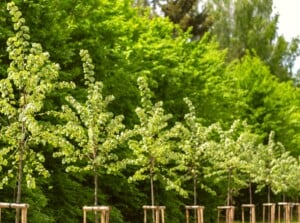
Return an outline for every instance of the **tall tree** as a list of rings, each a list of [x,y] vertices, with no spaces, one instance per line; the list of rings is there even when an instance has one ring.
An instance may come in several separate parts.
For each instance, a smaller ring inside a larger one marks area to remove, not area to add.
[[[294,155],[298,155],[299,135],[299,127],[296,120],[299,120],[299,116],[300,106],[299,102],[300,94],[299,89],[294,86],[292,82],[281,82],[271,74],[267,66],[257,57],[246,55],[240,60],[236,60],[230,64],[223,75],[232,80],[231,82],[234,86],[237,104],[240,104],[238,117],[247,120],[248,123],[255,127],[255,133],[256,133],[264,138],[264,142],[268,142],[268,136],[271,131],[276,131],[276,139],[284,144],[286,149]]]
[[[151,8],[151,12],[152,16],[158,16],[162,14],[175,24],[178,24],[181,29],[185,31],[190,29],[194,39],[198,39],[202,37],[209,29],[212,24],[212,21],[204,4],[202,4],[202,0],[142,0],[135,0],[135,5],[140,9]]]
[[[296,56],[299,55],[299,39],[295,38],[289,44],[283,37],[277,35],[277,31],[278,15],[273,15],[273,5],[272,0],[255,0],[251,1],[247,0],[220,0],[209,0],[210,13],[213,17],[213,25],[211,30],[220,44],[220,48],[228,48],[228,57],[229,61],[236,58],[241,58],[248,51],[258,56],[270,67],[272,74],[276,75],[281,80],[287,80],[292,78],[292,69]]]
[[[196,0],[174,0],[170,1],[167,1],[163,4],[160,5],[163,12],[165,16],[169,18],[173,23],[178,24],[186,32],[190,27],[194,38],[197,39],[203,36],[209,29],[212,24],[210,17],[207,10],[204,6],[200,8],[200,2],[202,1]]]

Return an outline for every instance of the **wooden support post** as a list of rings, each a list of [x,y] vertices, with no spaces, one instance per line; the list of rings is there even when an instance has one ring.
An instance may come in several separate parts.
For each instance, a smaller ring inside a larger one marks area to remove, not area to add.
[[[280,223],[281,219],[281,208],[280,208],[282,205],[283,209],[283,218],[285,223],[290,223],[291,221],[291,217],[292,209],[294,204],[285,202],[279,202],[278,205],[278,223]]]
[[[300,203],[297,203],[297,214],[298,218],[297,219],[299,223],[300,221]]]
[[[246,222],[245,221],[244,212],[244,208],[249,208],[249,216],[250,214],[249,221],[251,223],[255,223],[256,221],[255,209],[255,205],[253,204],[242,204],[242,223]]]
[[[195,222],[199,223],[203,223],[203,214],[204,206],[192,205],[194,206],[185,206],[186,210],[186,223],[189,223],[189,210],[194,210],[196,213],[196,217],[197,221]]]
[[[101,216],[100,223],[109,223],[109,217],[110,207],[108,206],[83,206],[83,223],[87,223],[87,216],[86,212],[89,211],[93,211],[101,213]]]
[[[22,203],[10,203],[0,202],[0,213],[1,213],[1,209],[4,208],[8,208],[21,209],[21,223],[27,223],[27,210],[29,206],[28,204]],[[1,220],[1,214],[0,215],[0,222]]]
[[[147,223],[147,210],[151,210],[154,211],[154,215],[155,223],[163,223],[166,221],[164,220],[165,214],[164,216],[165,208],[167,207],[163,206],[149,206],[145,205],[144,207],[143,205],[144,213],[144,223]],[[161,222],[160,220],[161,218]]]
[[[275,221],[275,208],[276,204],[274,203],[263,203],[263,223],[265,222],[265,218],[266,210],[267,208],[268,219],[268,223],[274,223]]]
[[[297,212],[296,216],[297,216],[295,221],[298,222],[300,222],[300,203],[290,203],[290,221],[293,222],[294,215],[293,210],[295,206],[296,210],[296,214]]]
[[[233,223],[234,219],[234,208],[236,207],[232,206],[219,206],[217,207],[218,211],[218,223],[219,223],[220,213],[223,210],[225,210],[226,219],[226,223]]]

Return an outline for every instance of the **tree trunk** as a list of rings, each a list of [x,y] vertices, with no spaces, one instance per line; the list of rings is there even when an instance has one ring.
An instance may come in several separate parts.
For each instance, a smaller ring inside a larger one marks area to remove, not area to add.
[[[249,185],[249,203],[252,204],[253,203],[252,192],[252,184],[250,180]]]
[[[197,177],[195,173],[193,173],[193,183],[194,189],[193,187],[194,191],[194,205],[197,205]]]
[[[20,203],[21,201],[22,188],[23,170],[23,159],[26,147],[26,132],[25,125],[26,124],[22,123],[22,130],[21,128],[22,133],[22,137],[19,142],[19,160],[18,164],[17,181],[17,188],[16,203]],[[18,207],[16,210],[15,221],[15,223],[19,223],[20,221],[20,210]]]
[[[231,204],[232,197],[231,190],[231,168],[229,168],[228,171],[228,180],[227,195],[227,206],[230,206]]]
[[[153,177],[154,173],[154,158],[151,158],[150,161],[150,182],[151,186],[150,184],[151,188],[151,205],[153,206],[155,204],[154,191],[154,184],[153,179],[154,175]]]
[[[98,204],[98,176],[95,168],[94,173],[94,206],[97,206]],[[98,215],[96,211],[95,210],[94,217],[94,222],[97,223],[98,223]]]
[[[95,163],[92,165],[94,165],[93,169],[94,173],[94,206],[97,206],[98,204],[98,178],[97,167]],[[97,223],[98,223],[98,214],[95,210],[94,215],[94,222]],[[93,161],[95,161],[97,156],[97,152],[96,148],[94,148],[93,155]]]
[[[154,190],[154,184],[153,180],[154,174],[154,159],[152,156],[150,159],[150,178],[151,194],[151,205],[153,206],[155,205]],[[152,210],[152,217],[153,223],[155,222],[155,213],[153,208]]]
[[[268,192],[268,203],[272,202],[271,201],[270,196],[271,196],[270,185],[267,186]]]
[[[193,174],[193,183],[194,197],[194,204],[196,207],[197,203],[197,176],[194,172]],[[194,211],[194,222],[196,223],[197,219],[196,218],[197,214],[196,216],[196,211]]]

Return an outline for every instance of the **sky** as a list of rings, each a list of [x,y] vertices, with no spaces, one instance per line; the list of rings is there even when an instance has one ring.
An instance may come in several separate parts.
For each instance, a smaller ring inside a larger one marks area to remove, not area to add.
[[[280,35],[282,34],[285,38],[285,39],[289,41],[294,37],[300,36],[300,15],[299,11],[300,7],[300,0],[273,0],[274,9],[273,10],[274,12],[279,14],[278,33]],[[293,71],[294,70],[295,71],[299,69],[300,69],[300,57],[297,58]]]
[[[274,12],[279,14],[278,34],[283,34],[286,39],[289,40],[293,37],[300,36],[300,24],[299,26],[300,15],[299,11],[300,5],[300,0],[273,0],[274,9],[273,10]]]

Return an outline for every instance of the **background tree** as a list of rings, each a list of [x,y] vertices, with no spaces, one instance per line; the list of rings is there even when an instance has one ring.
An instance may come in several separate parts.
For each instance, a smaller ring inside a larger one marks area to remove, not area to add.
[[[239,106],[235,108],[240,112],[234,116],[247,121],[250,125],[254,126],[254,132],[263,137],[263,141],[267,142],[270,131],[276,131],[276,139],[284,144],[287,150],[289,151],[294,155],[298,156],[299,125],[295,123],[299,113],[299,90],[294,86],[292,82],[281,82],[271,74],[268,68],[258,57],[254,57],[247,55],[240,60],[233,61],[227,68],[224,76],[232,80],[234,91],[232,94],[236,96],[236,101]]]
[[[174,0],[165,2],[165,4],[161,4],[161,9],[164,13],[164,16],[168,17],[173,23],[178,24],[185,31],[191,28],[191,32],[194,38],[196,39],[200,38],[208,31],[212,24],[212,21],[208,12],[206,8],[205,8],[203,4],[201,9],[200,4],[201,1],[197,0]]]
[[[256,1],[240,0],[236,1],[232,0],[224,0],[220,1],[216,0],[210,0],[208,4],[210,9],[209,12],[213,17],[213,25],[211,30],[220,44],[221,49],[228,48],[228,60],[230,61],[236,58],[240,58],[245,55],[247,51],[251,52],[253,55],[257,55],[262,61],[270,67],[271,73],[275,75],[281,80],[288,80],[292,78],[292,69],[296,56],[299,55],[299,39],[295,38],[289,43],[283,37],[277,35],[277,31],[278,15],[273,15],[273,5],[272,0],[254,0]]]

